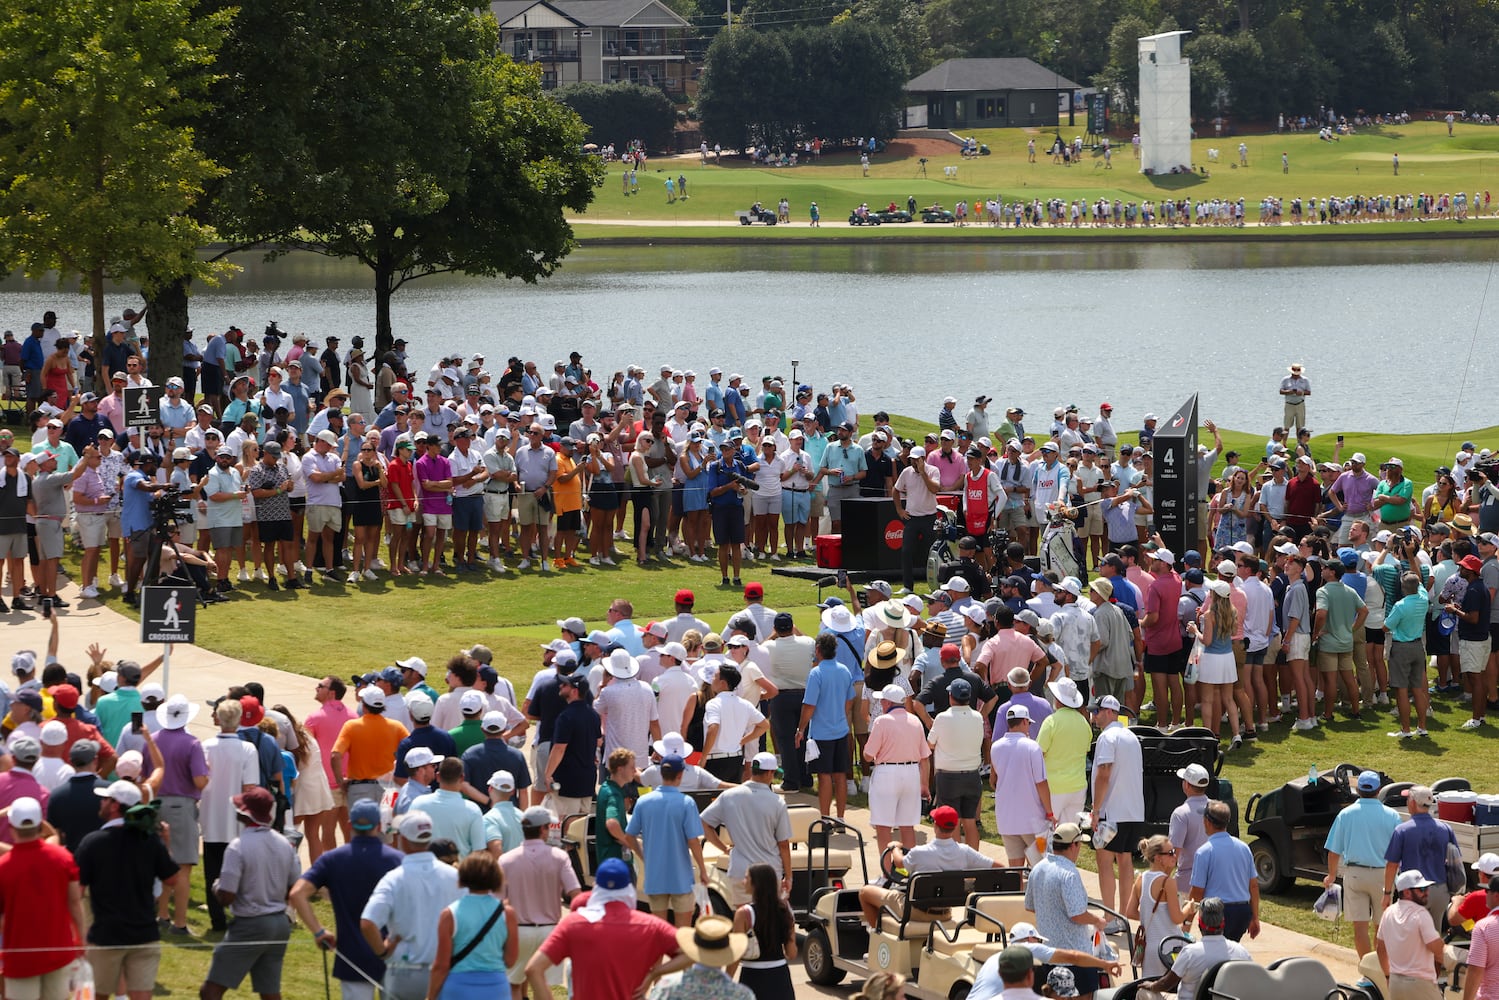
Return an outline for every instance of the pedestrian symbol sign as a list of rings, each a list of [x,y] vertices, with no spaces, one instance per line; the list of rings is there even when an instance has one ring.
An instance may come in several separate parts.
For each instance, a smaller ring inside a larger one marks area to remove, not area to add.
[[[123,390],[124,396],[124,407],[123,411],[127,428],[146,428],[157,422],[159,417],[159,406],[164,393],[164,388],[153,386],[145,387],[127,387]]]
[[[143,588],[140,602],[141,618],[141,644],[170,643],[194,643],[196,600],[196,589],[190,584]]]

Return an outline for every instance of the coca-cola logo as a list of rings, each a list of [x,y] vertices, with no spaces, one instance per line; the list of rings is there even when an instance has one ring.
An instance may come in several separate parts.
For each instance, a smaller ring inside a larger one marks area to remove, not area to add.
[[[898,518],[887,523],[884,532],[884,539],[887,546],[893,550],[901,549],[903,542],[904,525]]]

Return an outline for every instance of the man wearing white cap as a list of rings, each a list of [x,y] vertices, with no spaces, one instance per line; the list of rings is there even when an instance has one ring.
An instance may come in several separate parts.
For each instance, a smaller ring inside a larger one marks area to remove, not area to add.
[[[706,839],[721,851],[727,849],[729,856],[730,905],[736,907],[748,900],[748,894],[742,885],[743,878],[752,864],[768,864],[780,875],[783,893],[789,892],[791,877],[790,839],[792,835],[789,812],[784,799],[775,793],[773,787],[781,772],[775,754],[759,753],[752,758],[749,779],[742,785],[729,787],[703,810],[701,817]],[[727,847],[719,835],[720,827],[727,831],[733,847]]]
[[[1056,823],[1043,753],[1039,744],[1028,736],[1030,713],[1026,705],[1012,704],[1005,713],[1006,732],[995,741],[990,749],[991,783],[995,793],[997,829],[1003,840],[1008,866],[1015,867],[1038,864],[1044,854],[1044,847],[1037,847],[1037,838],[1049,833]]]
[[[734,782],[741,780],[744,768],[744,751],[768,731],[770,723],[754,704],[737,694],[743,676],[737,666],[726,662],[719,667],[710,684],[714,697],[705,705],[703,722],[704,734],[704,767],[720,780]]]
[[[333,746],[330,761],[335,778],[345,795],[347,806],[363,798],[378,798],[381,794],[380,778],[392,769],[396,749],[408,733],[405,727],[384,717],[385,698],[380,688],[372,684],[359,691],[359,699],[364,708],[364,714],[348,721],[342,728]]]
[[[1183,593],[1182,581],[1175,571],[1175,555],[1167,549],[1159,548],[1150,553],[1152,581],[1145,592],[1140,623],[1145,645],[1144,670],[1150,675],[1152,691],[1157,708],[1157,722],[1164,727],[1180,726],[1183,718],[1184,698],[1181,678],[1185,665],[1182,634],[1178,622],[1177,608]]]
[[[330,431],[321,431],[313,438],[312,451],[303,456],[302,467],[307,483],[305,522],[307,534],[304,583],[312,584],[312,569],[321,553],[325,582],[334,580],[334,560],[333,535],[342,527],[342,503],[341,486],[346,476],[343,462],[335,451],[339,444],[338,438]]]
[[[1428,890],[1435,883],[1424,876],[1419,869],[1399,871],[1394,884],[1394,902],[1383,914],[1379,923],[1376,944],[1380,965],[1389,981],[1391,1000],[1439,1000],[1443,993],[1436,980],[1436,966],[1443,958],[1443,942],[1431,916],[1427,911]]]
[[[1100,731],[1093,755],[1091,830],[1098,831],[1103,823],[1116,831],[1111,839],[1093,843],[1097,853],[1101,897],[1104,903],[1124,912],[1133,883],[1133,849],[1140,839],[1145,818],[1143,762],[1142,748],[1138,737],[1120,722],[1122,706],[1114,696],[1103,696],[1094,710],[1094,722]]]
[[[460,858],[476,850],[484,850],[487,844],[483,821],[483,814],[477,805],[463,797],[464,767],[461,758],[447,757],[439,763],[436,771],[439,789],[415,797],[408,813],[421,812],[429,816],[433,827],[433,839],[450,839],[456,844]]]
[[[918,564],[924,565],[928,550],[931,546],[933,526],[937,510],[937,496],[940,486],[937,470],[926,463],[926,449],[918,446],[911,449],[909,457],[910,463],[897,477],[891,495],[895,502],[897,516],[903,523],[901,557],[903,593],[911,593],[915,585],[915,570]]]
[[[0,858],[0,904],[6,914],[1,942],[5,950],[5,987],[7,996],[45,1000],[70,997],[69,981],[80,952],[73,942],[83,940],[86,923],[78,868],[67,849],[44,840],[43,808],[37,800],[23,797],[10,804],[9,818],[16,846]]]
[[[902,846],[908,850],[916,845],[915,828],[920,819],[922,799],[927,798],[929,790],[925,762],[932,753],[921,721],[906,711],[907,690],[896,684],[889,684],[878,694],[884,710],[872,723],[863,754],[864,762],[874,764],[869,791],[871,822],[874,826],[878,845],[888,844],[894,827],[899,827]]]
[[[442,911],[460,897],[456,869],[439,861],[429,850],[435,835],[432,819],[423,812],[413,810],[402,816],[396,826],[395,846],[404,854],[400,866],[382,876],[365,905],[360,918],[361,933],[373,952],[387,962],[381,993],[389,1000],[418,1000],[425,997],[431,963],[436,958],[438,920]]]
[[[616,749],[623,747],[632,750],[640,760],[646,758],[651,740],[659,739],[661,734],[657,700],[651,687],[638,679],[639,665],[627,650],[617,647],[608,656],[605,669],[609,679],[595,700],[594,709],[598,713],[604,734],[604,754],[606,758]]]
[[[520,846],[523,840],[520,809],[513,802],[517,785],[516,778],[507,770],[497,770],[490,776],[487,785],[491,806],[483,817],[485,835],[489,852],[498,859],[505,853]]]
[[[168,917],[168,903],[175,903],[177,920],[173,922],[173,934],[187,934],[188,890],[192,868],[199,862],[199,802],[211,776],[201,742],[185,728],[198,713],[199,707],[179,693],[155,709],[154,718],[161,726],[154,739],[162,761],[159,788],[160,816],[169,831],[168,845],[173,859],[179,866],[180,876],[173,884],[173,893],[162,893],[158,909],[159,917]]]

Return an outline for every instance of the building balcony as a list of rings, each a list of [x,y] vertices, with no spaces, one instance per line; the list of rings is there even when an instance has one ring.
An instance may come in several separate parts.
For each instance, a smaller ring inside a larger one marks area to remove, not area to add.
[[[605,58],[685,58],[684,44],[679,38],[670,40],[649,40],[636,43],[623,43],[607,42],[603,53]]]
[[[508,50],[513,60],[519,63],[553,63],[580,62],[580,51],[576,48],[551,48],[529,49],[523,46],[511,46]]]

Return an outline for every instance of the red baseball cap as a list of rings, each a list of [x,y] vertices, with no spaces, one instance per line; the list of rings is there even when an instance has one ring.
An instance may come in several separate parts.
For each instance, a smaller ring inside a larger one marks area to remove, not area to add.
[[[961,651],[958,645],[950,643],[945,643],[940,650],[940,658],[943,661],[956,660],[961,660]]]
[[[247,695],[241,698],[242,715],[241,726],[247,728],[257,726],[265,717],[264,709],[259,699],[253,696]]]
[[[58,707],[69,710],[76,709],[80,696],[78,689],[70,684],[63,684],[52,687],[51,691],[54,702]]]
[[[758,582],[750,582],[744,586],[744,597],[756,599],[762,598],[764,594],[763,585]]]
[[[934,826],[941,829],[952,829],[957,827],[959,823],[959,814],[952,806],[939,806],[931,811],[930,815]]]
[[[674,600],[676,604],[685,604],[690,605],[695,603],[695,596],[692,590],[688,589],[681,589],[676,592]]]
[[[1475,572],[1480,572],[1482,569],[1482,561],[1475,555],[1469,554],[1462,559],[1458,564],[1463,568]]]

